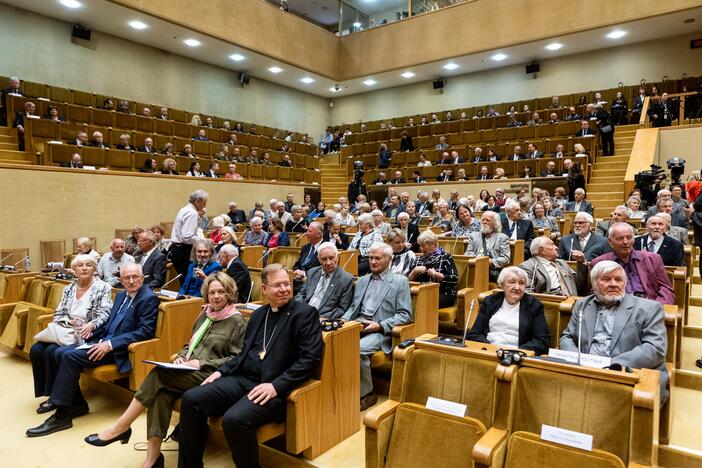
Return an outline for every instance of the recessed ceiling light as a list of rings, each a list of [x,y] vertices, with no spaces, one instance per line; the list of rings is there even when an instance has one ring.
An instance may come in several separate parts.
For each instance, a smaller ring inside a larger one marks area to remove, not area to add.
[[[549,44],[545,47],[547,50],[554,51],[558,50],[563,47],[563,44],[555,42],[550,44]]]
[[[336,87],[332,87],[328,89],[330,90],[328,91],[334,92],[332,93],[340,92],[341,90],[341,89]]]
[[[185,44],[190,47],[197,47],[201,45],[201,42],[195,39],[187,39],[183,41],[184,43]]]
[[[401,74],[402,77],[407,79],[411,78],[415,76],[415,73],[408,71],[405,72]]]
[[[148,25],[141,21],[136,20],[128,22],[130,23],[127,24],[134,29],[138,30],[142,30],[148,28]]]
[[[453,70],[459,67],[460,66],[452,62],[449,63],[443,66],[444,69],[449,70]]]
[[[314,82],[315,80],[313,78],[309,77],[305,77],[300,80],[300,81],[306,84],[309,84]]]
[[[359,22],[354,22],[353,25],[354,27],[359,28],[363,25]]]
[[[282,68],[275,66],[268,68],[268,71],[275,74],[279,73],[283,71]]]
[[[70,8],[74,9],[79,8],[83,6],[79,1],[75,0],[59,0],[59,3],[68,8]]]
[[[377,82],[375,80],[371,79],[366,79],[363,83],[364,85],[369,86],[375,85]]]
[[[491,55],[491,59],[495,61],[501,61],[507,58],[507,55],[502,53],[498,53],[492,56]]]
[[[245,58],[243,55],[239,54],[233,54],[229,56],[230,59],[238,62],[244,60]]]
[[[612,39],[617,39],[622,37],[626,35],[627,33],[626,31],[620,30],[616,30],[607,34],[607,38]]]

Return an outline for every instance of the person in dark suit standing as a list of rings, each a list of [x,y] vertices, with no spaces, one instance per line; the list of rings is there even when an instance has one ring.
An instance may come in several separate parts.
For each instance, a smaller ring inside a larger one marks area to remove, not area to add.
[[[576,132],[575,136],[578,137],[595,136],[595,132],[589,127],[589,123],[587,120],[583,120],[582,122],[581,120],[581,128]]]
[[[7,117],[6,113],[7,107],[7,96],[12,94],[13,95],[24,96],[20,88],[20,82],[19,78],[15,77],[11,77],[9,81],[9,86],[3,89],[0,93],[0,125],[4,126],[7,125]]]
[[[668,93],[664,92],[659,99],[653,102],[652,103],[648,112],[651,119],[653,127],[666,127],[672,125],[672,121],[677,118],[677,103],[669,100]]]
[[[646,225],[646,234],[634,238],[634,249],[657,253],[662,258],[664,266],[684,266],[684,247],[681,242],[665,234],[666,226],[667,223],[661,218],[655,215],[648,218]]]
[[[346,311],[350,305],[354,290],[353,285],[354,279],[352,275],[339,267],[338,249],[330,242],[324,242],[319,247],[317,256],[321,266],[310,269],[305,284],[299,293],[295,296],[295,300],[305,303],[317,309],[321,317],[332,318],[340,318]]]
[[[103,325],[96,329],[88,339],[89,347],[68,349],[61,354],[58,369],[49,400],[49,404],[56,407],[56,412],[41,425],[27,430],[27,437],[38,437],[71,428],[73,418],[87,413],[89,409],[80,389],[79,382],[80,374],[84,368],[93,368],[112,363],[116,364],[119,372],[126,373],[131,370],[128,347],[132,343],[149,339],[154,336],[158,314],[159,300],[150,288],[143,284],[144,278],[141,267],[136,262],[123,267],[121,273],[121,282],[125,290],[117,294],[109,318]]]
[[[265,267],[261,273],[262,291],[269,303],[254,311],[247,326],[242,353],[221,366],[199,386],[187,391],[181,401],[180,426],[179,465],[188,467],[203,466],[202,460],[207,436],[208,417],[222,415],[224,434],[232,453],[232,459],[238,468],[259,466],[256,430],[261,425],[274,421],[282,422],[285,418],[286,398],[289,393],[312,376],[322,357],[322,333],[317,310],[301,302],[292,300],[292,287],[285,266],[272,264]]]
[[[531,220],[521,219],[521,208],[518,202],[509,199],[504,206],[506,216],[501,218],[502,228],[502,232],[508,236],[512,240],[524,240],[524,258],[527,259],[531,256],[530,250],[531,242],[535,237]]]
[[[146,284],[153,289],[157,289],[163,286],[166,277],[167,267],[167,257],[158,249],[156,236],[152,231],[148,230],[139,234],[138,242],[139,251],[143,253],[135,258],[135,262],[141,265]]]
[[[249,270],[245,263],[239,258],[239,251],[236,246],[229,244],[222,246],[219,252],[219,263],[226,272],[235,282],[237,287],[239,302],[249,303],[251,298],[252,284]]]

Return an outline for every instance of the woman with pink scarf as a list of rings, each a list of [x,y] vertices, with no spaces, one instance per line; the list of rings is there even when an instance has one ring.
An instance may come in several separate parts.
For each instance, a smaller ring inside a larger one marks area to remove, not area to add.
[[[156,367],[151,371],[137,391],[134,398],[128,408],[113,426],[97,434],[92,434],[85,438],[86,443],[96,446],[105,446],[117,441],[126,444],[131,436],[131,425],[146,408],[148,408],[147,425],[147,455],[141,467],[164,467],[164,458],[160,450],[162,441],[166,438],[174,402],[187,390],[197,386],[221,365],[239,353],[243,347],[246,324],[243,316],[236,309],[237,291],[235,282],[225,273],[220,271],[208,276],[204,281],[201,291],[206,303],[193,328],[193,334],[189,342],[176,356],[172,363],[190,367],[196,370],[184,370]]]

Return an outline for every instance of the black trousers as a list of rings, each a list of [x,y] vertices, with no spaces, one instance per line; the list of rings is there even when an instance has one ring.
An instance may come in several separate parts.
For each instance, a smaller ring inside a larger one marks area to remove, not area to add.
[[[66,347],[62,347],[58,344],[38,342],[31,347],[30,352],[34,382],[35,397],[46,396],[50,395],[62,355],[72,348]]]
[[[602,154],[605,156],[609,156],[614,155],[614,126],[612,131],[608,133],[600,132],[600,138],[602,146]]]
[[[231,451],[233,460],[238,468],[259,467],[259,462],[256,429],[260,426],[276,419],[276,407],[281,407],[284,402],[279,396],[262,406],[254,403],[248,399],[247,394],[259,383],[240,376],[224,376],[212,383],[190,389],[183,396],[181,401],[179,455],[179,468],[203,467],[203,458],[208,428],[207,421],[210,416],[223,415],[222,424],[224,433]]]
[[[190,257],[192,246],[188,244],[175,244],[171,246],[171,259],[174,267],[177,273],[182,275],[180,279],[180,284],[182,285],[188,270],[190,262]]]

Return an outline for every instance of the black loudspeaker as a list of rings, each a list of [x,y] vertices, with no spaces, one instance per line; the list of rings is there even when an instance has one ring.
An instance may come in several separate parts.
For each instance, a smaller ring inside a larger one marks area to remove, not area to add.
[[[73,25],[72,32],[72,38],[82,39],[87,41],[91,41],[91,30],[80,25],[76,24],[77,25]]]
[[[529,64],[528,63],[525,67],[527,75],[528,74],[538,73],[540,70],[540,66],[539,62],[533,62]]]
[[[441,78],[433,81],[433,89],[443,89],[445,84],[444,79]]]
[[[243,72],[240,72],[238,76],[239,80],[240,83],[242,87],[246,85],[249,85],[250,81],[250,76]]]

